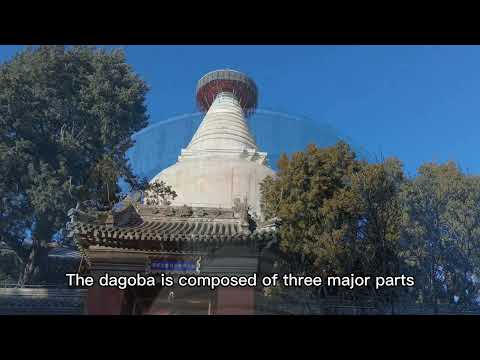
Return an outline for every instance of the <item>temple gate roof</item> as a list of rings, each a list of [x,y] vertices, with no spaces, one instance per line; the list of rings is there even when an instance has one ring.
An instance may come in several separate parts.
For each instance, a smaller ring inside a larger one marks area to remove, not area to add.
[[[275,232],[275,224],[271,222],[257,225],[249,216],[245,209],[240,205],[231,209],[176,206],[153,207],[137,203],[129,203],[123,210],[100,211],[78,207],[70,211],[71,222],[67,225],[69,230],[83,254],[91,246],[100,246],[114,248],[182,253],[228,245],[253,245],[274,239]]]

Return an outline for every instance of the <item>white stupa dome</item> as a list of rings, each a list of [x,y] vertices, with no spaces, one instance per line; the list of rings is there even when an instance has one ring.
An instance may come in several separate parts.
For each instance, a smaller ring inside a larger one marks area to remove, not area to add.
[[[176,163],[162,171],[151,180],[151,182],[163,181],[174,189],[178,195],[172,202],[172,205],[186,205],[196,207],[212,207],[231,208],[234,204],[235,199],[246,200],[252,211],[260,216],[260,183],[267,175],[274,175],[274,171],[267,166],[267,154],[258,151],[255,141],[251,134],[246,121],[246,113],[250,110],[245,108],[244,94],[235,94],[235,81],[228,77],[228,71],[220,71],[220,76],[214,77],[216,90],[207,112],[203,120],[186,149],[183,149]]]

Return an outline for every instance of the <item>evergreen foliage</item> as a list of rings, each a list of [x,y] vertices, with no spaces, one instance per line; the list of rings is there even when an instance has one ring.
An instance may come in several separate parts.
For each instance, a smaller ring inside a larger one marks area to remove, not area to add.
[[[146,126],[148,118],[145,103],[145,98],[148,88],[145,82],[138,77],[127,63],[123,52],[118,50],[111,51],[83,46],[66,47],[62,46],[41,46],[27,49],[0,66],[0,239],[16,251],[26,264],[24,272],[20,279],[20,284],[41,283],[48,251],[47,245],[56,236],[61,238],[67,218],[67,211],[78,202],[93,199],[105,205],[111,205],[119,199],[118,179],[122,178],[133,187],[140,185],[133,175],[125,156],[126,151],[133,145],[131,135]],[[21,244],[27,232],[31,233],[32,248],[27,254]]]
[[[399,301],[426,303],[436,306],[440,303],[456,303],[471,305],[478,301],[480,282],[480,177],[465,175],[451,162],[442,165],[426,164],[420,167],[417,176],[410,179],[405,176],[401,162],[393,157],[377,163],[360,162],[347,144],[340,142],[335,146],[321,149],[311,144],[304,152],[296,152],[289,158],[283,154],[278,164],[279,170],[275,178],[269,176],[261,183],[263,212],[267,219],[277,217],[281,219],[279,235],[283,271],[299,274],[338,276],[349,275],[395,277],[403,274],[416,276],[415,288],[355,288],[351,290],[339,288],[319,291],[308,296],[318,297],[333,295],[355,299],[365,297],[372,299],[380,306],[392,306]]]

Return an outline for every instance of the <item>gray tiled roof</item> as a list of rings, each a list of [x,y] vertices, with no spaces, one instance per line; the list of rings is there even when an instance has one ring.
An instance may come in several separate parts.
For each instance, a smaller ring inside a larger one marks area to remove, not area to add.
[[[92,245],[100,245],[110,247],[152,250],[174,250],[194,242],[196,246],[231,243],[247,243],[262,240],[270,240],[276,230],[271,227],[260,228],[251,232],[249,222],[234,209],[199,208],[179,207],[152,207],[141,205],[131,205],[118,212],[93,212],[87,213],[79,211],[74,212],[69,227],[72,236],[74,235],[81,248],[86,248]]]

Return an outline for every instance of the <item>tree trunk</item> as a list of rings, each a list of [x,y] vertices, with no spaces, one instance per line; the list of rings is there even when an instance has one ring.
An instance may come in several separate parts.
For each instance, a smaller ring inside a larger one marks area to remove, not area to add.
[[[40,283],[46,280],[47,265],[48,253],[47,242],[34,241],[28,260],[26,264],[22,275],[19,280],[18,285],[21,286]]]
[[[31,251],[27,260],[25,266],[22,276],[19,278],[18,285],[22,287],[26,285],[37,284],[46,281],[48,254],[49,250],[48,243],[53,235],[53,226],[47,219],[40,217],[32,235],[33,238]]]

